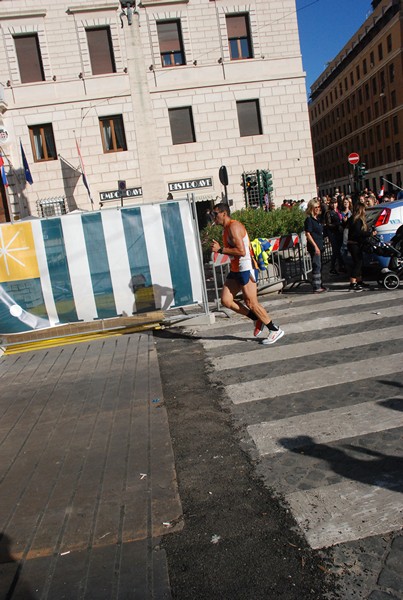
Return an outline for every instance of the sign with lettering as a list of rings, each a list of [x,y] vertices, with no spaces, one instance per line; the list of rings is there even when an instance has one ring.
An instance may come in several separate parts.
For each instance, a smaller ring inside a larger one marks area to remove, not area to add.
[[[142,196],[142,190],[141,186],[136,188],[132,188],[122,189],[112,191],[102,192],[99,194],[101,202],[119,200],[123,198],[132,197]]]
[[[212,178],[204,178],[185,181],[175,182],[168,184],[168,188],[170,192],[184,191],[189,190],[201,188],[212,187],[213,185]]]

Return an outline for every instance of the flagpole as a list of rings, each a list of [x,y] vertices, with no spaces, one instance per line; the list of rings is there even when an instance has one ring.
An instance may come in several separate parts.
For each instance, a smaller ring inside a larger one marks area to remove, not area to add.
[[[402,191],[403,191],[403,188],[397,185],[383,177],[382,176],[382,180],[385,182],[386,182],[396,188]]]
[[[94,203],[91,192],[88,180],[86,176],[84,163],[78,141],[74,130],[73,132],[75,137],[76,145],[77,150],[80,162],[81,171],[83,180],[83,183],[87,190],[88,195],[91,203],[92,210],[94,210]]]
[[[73,165],[64,157],[60,154],[58,154],[58,158],[63,160],[67,165],[75,171],[76,171],[81,174],[81,171],[78,169]]]
[[[23,166],[26,183],[29,183],[31,186],[33,183],[33,179],[29,166],[25,153],[22,143],[21,138],[19,138],[20,142],[20,147]]]

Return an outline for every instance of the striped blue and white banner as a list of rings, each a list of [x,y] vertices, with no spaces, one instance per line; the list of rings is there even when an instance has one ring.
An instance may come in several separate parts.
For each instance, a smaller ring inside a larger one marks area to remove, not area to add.
[[[61,217],[0,225],[0,333],[14,333],[66,323],[123,316],[202,303],[203,275],[201,270],[190,205],[187,201],[181,201],[66,215]]]

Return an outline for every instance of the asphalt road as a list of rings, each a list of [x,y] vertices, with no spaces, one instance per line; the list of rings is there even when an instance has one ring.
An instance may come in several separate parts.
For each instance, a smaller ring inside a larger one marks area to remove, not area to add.
[[[327,553],[312,550],[302,536],[289,510],[264,485],[255,472],[250,457],[242,450],[242,430],[238,429],[227,407],[223,390],[209,381],[206,371],[206,355],[200,342],[175,329],[158,333],[157,345],[164,397],[168,414],[178,482],[184,517],[184,527],[182,532],[163,537],[163,546],[167,554],[172,597],[181,600],[222,599],[272,599],[293,600],[326,598],[328,592],[334,589],[334,580],[328,568]]]

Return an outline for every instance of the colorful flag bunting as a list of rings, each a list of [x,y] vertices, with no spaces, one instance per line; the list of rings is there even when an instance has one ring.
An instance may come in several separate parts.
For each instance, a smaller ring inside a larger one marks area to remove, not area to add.
[[[0,176],[4,187],[8,187],[9,184],[8,183],[7,176],[5,171],[4,162],[3,156],[0,153]]]

